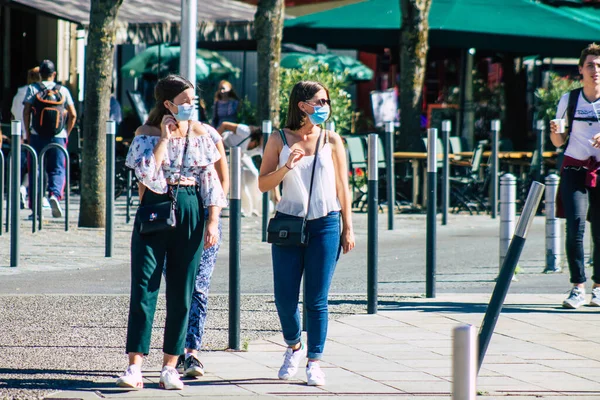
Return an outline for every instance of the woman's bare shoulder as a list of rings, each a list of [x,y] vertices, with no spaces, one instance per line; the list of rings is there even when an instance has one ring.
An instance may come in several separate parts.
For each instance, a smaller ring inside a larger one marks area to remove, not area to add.
[[[209,135],[209,132],[206,126],[202,123],[198,121],[192,121],[192,133],[196,136],[202,136]]]
[[[136,131],[135,132],[135,136],[145,135],[148,136],[160,136],[161,132],[159,128],[153,126],[147,125],[143,125],[139,127],[138,127]]]

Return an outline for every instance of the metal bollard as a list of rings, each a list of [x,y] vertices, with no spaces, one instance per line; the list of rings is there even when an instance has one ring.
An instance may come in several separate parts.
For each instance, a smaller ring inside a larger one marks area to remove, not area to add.
[[[12,175],[11,170],[11,164],[10,157],[11,153],[9,152],[6,162],[7,172],[6,207],[6,213],[5,232],[9,232],[10,223],[11,193],[12,180],[11,179]]]
[[[269,217],[269,191],[263,193],[262,216],[262,242],[267,242],[267,228]],[[266,146],[267,142],[270,135],[272,131],[272,122],[269,120],[262,120],[263,144],[263,153]]]
[[[230,151],[231,176],[230,181],[231,188],[230,195],[230,210],[229,219],[230,223],[229,236],[229,339],[229,349],[240,350],[240,315],[241,311],[240,288],[240,271],[241,255],[240,251],[241,243],[241,149],[238,147],[232,147]]]
[[[393,151],[394,149],[394,121],[387,121],[385,124],[385,147],[387,186],[388,219],[388,230],[394,230],[394,219],[395,197],[395,179]]]
[[[11,244],[10,267],[18,267],[19,261],[19,224],[20,204],[21,168],[21,121],[13,120],[11,123],[11,156],[12,160],[11,177],[11,219]]]
[[[505,174],[500,179],[500,226],[499,263],[499,269],[501,269],[505,259],[512,237],[514,233],[516,216],[516,179],[514,175],[510,174]]]
[[[536,124],[537,131],[536,146],[540,163],[539,170],[539,174],[536,179],[540,180],[545,174],[545,168],[543,154],[544,149],[545,145],[545,131],[546,125],[544,119],[539,119]]]
[[[127,180],[126,201],[126,223],[129,223],[131,219],[131,213],[132,191],[133,171],[130,169],[128,169],[127,174]]]
[[[3,228],[2,230],[3,220],[3,208],[5,188],[4,185],[4,176],[5,170],[4,166],[5,160],[3,153],[0,151],[0,236],[2,236]]]
[[[492,177],[491,182],[491,197],[490,201],[491,211],[491,218],[494,219],[496,218],[498,210],[498,190],[499,168],[499,159],[498,155],[499,145],[500,128],[501,124],[500,120],[491,120],[492,146],[492,169],[491,173]]]
[[[527,199],[520,217],[499,275],[479,332],[478,370],[481,368],[490,340],[500,313],[526,239],[527,233],[532,222],[542,196],[544,189],[544,185],[534,180],[530,189]]]
[[[65,192],[65,231],[69,231],[69,209],[70,187],[70,158],[66,148],[57,143],[50,143],[41,150],[38,156],[39,158],[39,170],[40,172],[39,177],[38,200],[38,204],[37,208],[38,214],[38,229],[42,231],[42,199],[45,191],[44,178],[45,174],[43,173],[44,167],[45,154],[51,149],[56,149],[56,151],[61,151],[65,156],[66,171]]]
[[[443,155],[443,163],[441,189],[442,220],[442,225],[447,225],[448,212],[450,196],[449,173],[449,156],[450,150],[449,141],[449,137],[451,133],[451,120],[442,120],[442,133]]]
[[[477,395],[476,390],[477,366],[477,338],[475,328],[471,325],[464,325],[455,328],[453,331],[453,370],[452,393],[452,399],[457,400],[475,400]]]
[[[378,167],[378,144],[378,134],[369,134],[368,141],[368,243],[367,241],[368,249],[367,261],[368,265],[367,282],[368,287],[367,290],[368,299],[367,310],[369,314],[377,314],[378,283],[377,279],[378,257]]]
[[[106,124],[106,200],[105,229],[105,257],[112,257],[113,253],[113,239],[114,223],[113,219],[115,192],[115,142],[116,126],[115,121],[109,120]]]
[[[560,177],[554,173],[546,177],[545,182],[546,186],[545,199],[546,229],[546,265],[543,273],[561,272],[560,261],[560,221],[556,216],[556,198]]]
[[[437,202],[437,155],[436,151],[437,133],[437,128],[428,128],[427,163],[427,227],[426,250],[426,298],[435,298],[436,274],[436,224]]]

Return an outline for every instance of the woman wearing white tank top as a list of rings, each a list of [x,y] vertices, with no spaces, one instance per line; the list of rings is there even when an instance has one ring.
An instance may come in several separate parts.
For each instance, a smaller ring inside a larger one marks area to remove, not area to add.
[[[273,189],[283,182],[282,196],[275,217],[293,217],[302,218],[306,216],[313,162],[316,163],[314,181],[307,218],[307,229],[309,238],[308,247],[285,247],[272,245],[272,253],[275,301],[285,341],[288,346],[278,375],[280,379],[288,380],[296,374],[300,361],[307,355],[308,361],[306,368],[308,385],[325,385],[325,377],[319,365],[326,339],[328,322],[328,295],[332,277],[341,249],[345,253],[353,249],[355,243],[351,217],[351,203],[347,175],[345,151],[341,137],[334,132],[322,131],[321,125],[330,117],[330,103],[328,90],[319,82],[303,81],[296,84],[291,92],[286,125],[279,133],[270,136],[265,149],[259,177],[259,189],[263,192]],[[307,313],[307,345],[301,342],[300,315],[298,305],[301,277],[305,274],[306,289],[305,298]],[[315,158],[316,146],[321,135],[319,152]],[[340,215],[343,226],[340,231]]]

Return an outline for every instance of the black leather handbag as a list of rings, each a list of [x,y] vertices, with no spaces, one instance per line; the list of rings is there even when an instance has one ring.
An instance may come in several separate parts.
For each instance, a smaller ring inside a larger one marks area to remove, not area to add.
[[[139,220],[141,221],[139,234],[145,235],[175,229],[176,227],[176,218],[175,214],[176,206],[176,201],[172,200],[139,207],[137,212]]]
[[[267,229],[267,242],[279,246],[295,246],[304,247],[308,245],[309,239],[309,235],[306,229],[306,223],[310,208],[310,201],[313,187],[316,164],[322,135],[322,130],[318,137],[312,169],[310,187],[309,189],[307,211],[305,217],[283,216],[279,216],[270,219]]]
[[[181,170],[180,168],[178,183],[175,192],[169,186],[168,193],[171,200],[139,207],[137,211],[137,217],[140,221],[140,226],[139,233],[142,235],[149,235],[165,231],[174,230],[176,227],[176,218],[177,200],[181,179]],[[189,142],[189,135],[190,129],[188,126],[188,131],[186,137],[182,159],[182,167],[185,158]]]

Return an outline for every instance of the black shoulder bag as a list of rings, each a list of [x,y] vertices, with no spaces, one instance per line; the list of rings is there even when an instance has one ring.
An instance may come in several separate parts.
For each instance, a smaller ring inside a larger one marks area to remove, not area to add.
[[[271,218],[267,228],[267,242],[273,244],[281,246],[297,246],[304,247],[308,245],[309,237],[308,232],[306,232],[306,222],[310,211],[311,197],[313,187],[315,171],[322,134],[321,129],[317,142],[312,169],[307,208],[306,214],[303,218],[291,216]]]
[[[154,234],[160,232],[172,230],[176,228],[176,218],[177,200],[181,179],[181,172],[187,151],[191,124],[189,125],[186,137],[182,159],[182,163],[178,174],[179,177],[175,194],[171,187],[168,187],[168,193],[171,200],[163,202],[138,207],[137,214],[141,222],[139,234],[143,235]]]

